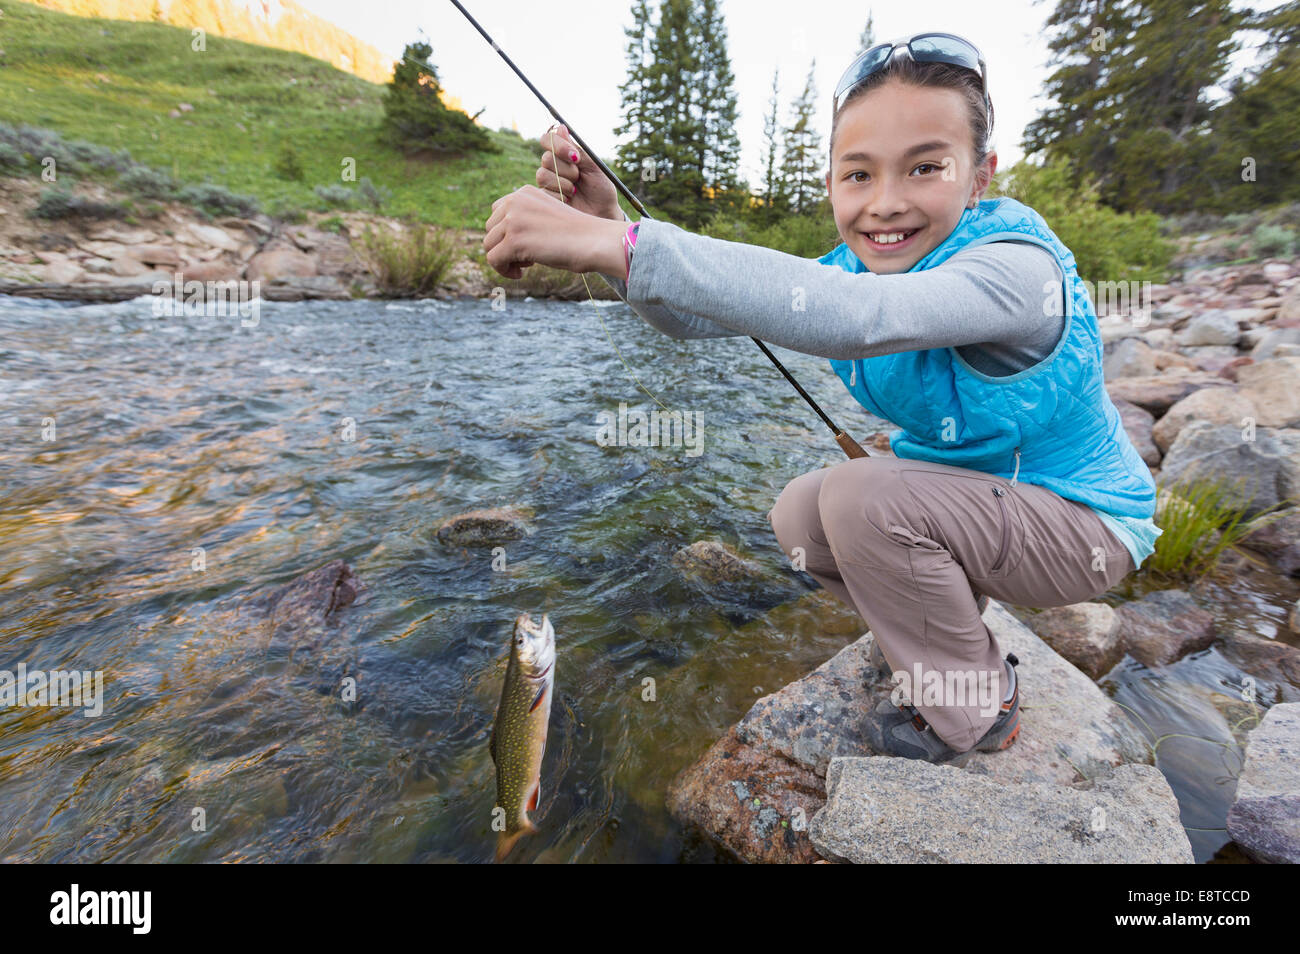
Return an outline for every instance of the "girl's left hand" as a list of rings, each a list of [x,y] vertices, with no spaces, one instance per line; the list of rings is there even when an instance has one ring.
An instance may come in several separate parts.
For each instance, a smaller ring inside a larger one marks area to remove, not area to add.
[[[542,264],[577,273],[596,271],[622,276],[624,268],[622,236],[627,224],[586,214],[575,209],[535,186],[523,186],[493,202],[491,215],[485,224],[486,233],[483,244],[488,264],[504,278],[519,279],[523,269],[533,264]]]

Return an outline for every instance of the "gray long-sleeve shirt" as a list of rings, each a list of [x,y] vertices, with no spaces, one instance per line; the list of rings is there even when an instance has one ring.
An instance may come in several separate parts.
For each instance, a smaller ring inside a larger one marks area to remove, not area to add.
[[[628,281],[601,273],[622,299],[651,326],[677,340],[749,335],[782,347],[827,358],[849,359],[951,346],[976,369],[994,377],[1025,370],[1051,353],[1064,329],[1061,269],[1050,252],[1030,242],[1000,241],[960,251],[936,268],[899,274],[849,273],[842,269],[767,248],[696,235],[664,221],[642,219]]]

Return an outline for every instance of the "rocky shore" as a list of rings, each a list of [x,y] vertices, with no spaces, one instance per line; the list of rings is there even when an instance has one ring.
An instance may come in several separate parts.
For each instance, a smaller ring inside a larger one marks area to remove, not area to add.
[[[1290,643],[1300,631],[1300,603],[1290,615],[1291,641],[1217,633],[1214,618],[1179,589],[1152,592],[1118,607],[1092,602],[1017,616],[993,601],[982,617],[1001,646],[1021,659],[1022,733],[1016,745],[1001,754],[967,753],[942,766],[872,753],[861,720],[892,683],[869,663],[872,635],[867,633],[808,675],[757,701],[745,716],[673,782],[667,797],[671,813],[747,862],[1019,862],[1192,863],[1193,857],[1173,792],[1153,762],[1152,742],[1095,684],[1127,655],[1149,667],[1162,667],[1213,644],[1252,677],[1273,683],[1286,702],[1265,711],[1254,700],[1215,694],[1226,724],[1248,727],[1246,764],[1228,823],[1229,834],[1246,855],[1260,862],[1295,862],[1300,855],[1300,788],[1293,765],[1300,738],[1300,650]],[[1247,519],[1281,504],[1282,517],[1243,539],[1258,563],[1284,576],[1300,576],[1300,271],[1292,262],[1188,270],[1180,283],[1152,287],[1150,312],[1101,315],[1107,387],[1130,436],[1163,488],[1203,476],[1243,481],[1227,501],[1245,507]],[[1253,565],[1238,554],[1227,555],[1242,573]]]

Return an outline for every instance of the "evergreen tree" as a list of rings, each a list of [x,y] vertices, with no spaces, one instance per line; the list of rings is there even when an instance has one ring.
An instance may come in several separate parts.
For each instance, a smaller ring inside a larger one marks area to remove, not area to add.
[[[876,44],[873,23],[873,17],[871,12],[869,11],[866,24],[859,38],[858,45],[858,49],[855,57]]]
[[[816,101],[814,58],[802,94],[793,102],[791,123],[784,130],[781,182],[778,202],[795,214],[811,213],[825,193],[820,138],[813,121]]]
[[[1160,212],[1180,211],[1213,186],[1206,180],[1214,148],[1208,129],[1210,106],[1205,93],[1221,79],[1234,46],[1232,36],[1244,17],[1230,9],[1230,0],[1145,0],[1059,0],[1048,25],[1061,28],[1050,44],[1062,66],[1048,81],[1047,91],[1059,104],[1028,125],[1023,145],[1027,155],[1043,151],[1048,159],[1066,158],[1072,163],[1076,182],[1086,173],[1096,176],[1102,201],[1120,211],[1144,209]]]
[[[703,135],[699,157],[705,193],[713,212],[734,212],[748,208],[749,186],[739,178],[740,144],[735,125],[738,114],[734,82],[727,50],[727,29],[717,9],[718,0],[700,0],[695,34],[702,39],[700,119]]]
[[[398,148],[409,154],[454,154],[469,151],[501,152],[501,148],[491,141],[486,132],[462,111],[447,109],[441,99],[441,86],[431,60],[432,48],[428,43],[422,41],[406,45],[401,61],[395,64],[392,80],[388,83],[384,98],[383,134]]]
[[[727,205],[747,198],[747,188],[737,178],[739,145],[734,128],[736,111],[733,81],[725,48],[725,33],[715,0],[663,0],[658,12],[658,24],[650,25],[648,4],[639,1],[633,8],[634,24],[628,32],[629,77],[623,88],[624,123],[616,132],[637,134],[617,152],[622,169],[637,178],[642,201],[659,209],[667,217],[696,229],[715,211],[714,196]]]
[[[765,212],[765,217],[769,223],[779,216],[788,212],[781,194],[779,175],[777,166],[779,146],[778,141],[779,121],[778,117],[779,69],[774,72],[771,97],[769,101],[770,111],[765,118],[764,128],[765,160],[763,201]]]
[[[1271,11],[1250,15],[1246,27],[1266,33],[1262,48],[1268,57],[1262,66],[1234,80],[1228,90],[1230,99],[1216,109],[1211,118],[1217,150],[1209,172],[1215,198],[1211,203],[1218,211],[1236,211],[1284,202],[1300,201],[1300,121],[1300,3],[1294,1]]]
[[[627,38],[626,50],[628,69],[627,79],[620,87],[625,122],[614,130],[617,136],[631,136],[616,152],[618,171],[621,177],[643,203],[647,201],[645,182],[657,179],[656,157],[651,142],[651,131],[656,120],[654,104],[656,92],[650,70],[652,59],[651,11],[647,0],[636,0],[632,7],[633,25],[624,31]]]

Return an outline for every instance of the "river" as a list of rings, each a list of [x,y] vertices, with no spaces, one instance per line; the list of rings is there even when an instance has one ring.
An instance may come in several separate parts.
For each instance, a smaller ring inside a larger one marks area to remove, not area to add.
[[[6,438],[0,445],[0,669],[102,671],[103,713],[91,719],[75,708],[0,709],[0,858],[9,861],[490,861],[494,772],[487,750],[511,623],[518,612],[550,613],[560,649],[537,835],[521,842],[511,861],[719,862],[727,858],[666,815],[667,783],[763,695],[813,669],[866,627],[786,564],[765,515],[788,480],[844,458],[818,420],[747,338],[679,343],[649,328],[620,303],[440,301],[263,303],[255,326],[233,317],[154,316],[147,300],[96,306],[0,298],[0,406]],[[1128,659],[1101,685],[1159,731],[1200,737],[1159,750],[1199,862],[1219,853],[1242,751],[1219,738],[1221,718],[1206,693],[1231,693],[1243,675],[1211,649],[1154,673]],[[257,602],[278,585],[340,557],[352,564],[366,589],[330,642],[301,653],[269,653],[255,626]],[[703,420],[703,447],[601,446],[597,414],[656,407],[627,368],[662,402]],[[528,509],[533,533],[498,552],[442,546],[433,535],[441,520],[470,509],[506,505]],[[723,540],[771,571],[764,588],[711,588],[682,577],[670,556],[698,539]],[[821,359],[775,349],[830,415],[863,440],[875,428]],[[1248,632],[1278,635],[1286,593],[1225,586],[1216,616]],[[339,700],[339,674],[356,678],[357,702]]]

